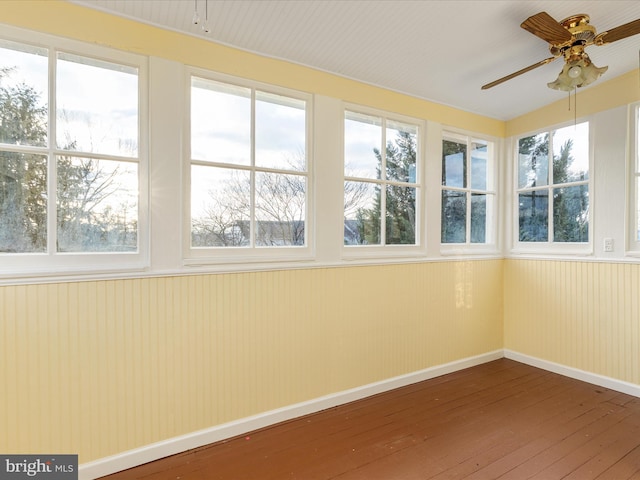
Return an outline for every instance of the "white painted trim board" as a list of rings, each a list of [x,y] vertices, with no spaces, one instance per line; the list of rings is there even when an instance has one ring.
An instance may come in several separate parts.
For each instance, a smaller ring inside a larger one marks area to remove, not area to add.
[[[83,464],[79,465],[79,480],[91,480],[189,450],[237,436],[262,428],[374,395],[502,358],[504,350],[498,350],[470,357],[351,389],[237,420],[155,443]]]

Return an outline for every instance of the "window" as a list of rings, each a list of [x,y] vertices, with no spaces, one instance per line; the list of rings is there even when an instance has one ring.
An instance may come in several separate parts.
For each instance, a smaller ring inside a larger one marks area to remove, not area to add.
[[[55,267],[113,265],[116,258],[125,262],[141,261],[144,216],[140,198],[141,157],[140,130],[140,61],[132,56],[126,56],[132,63],[124,64],[101,57],[81,55],[53,47],[36,47],[14,41],[0,40],[0,222],[0,256],[5,267],[37,266],[37,270]]]
[[[636,104],[631,109],[630,127],[631,125],[630,160],[631,182],[630,191],[631,202],[629,228],[629,252],[635,255],[640,254],[640,104]]]
[[[309,244],[308,212],[309,208],[309,162],[307,152],[307,131],[308,99],[300,95],[285,94],[264,88],[228,83],[193,75],[191,79],[190,142],[190,256],[221,256],[227,260],[234,254],[238,259],[259,255],[274,256],[274,249],[304,250]]]
[[[441,243],[446,244],[485,244],[494,243],[495,216],[496,200],[494,175],[493,144],[485,140],[473,139],[469,137],[445,132],[443,136],[442,151],[442,190],[441,213]]]
[[[419,128],[417,123],[350,111],[346,111],[344,127],[344,246],[359,246],[418,245],[417,205],[420,197],[419,170]]]
[[[518,230],[517,239],[521,244],[550,243],[587,243],[589,239],[589,124],[586,122],[521,138],[518,140],[517,171]]]

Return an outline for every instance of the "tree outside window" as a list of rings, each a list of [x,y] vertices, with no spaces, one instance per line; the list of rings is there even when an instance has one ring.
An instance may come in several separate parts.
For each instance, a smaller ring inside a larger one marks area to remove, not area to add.
[[[442,193],[441,216],[441,243],[446,244],[486,244],[493,240],[493,213],[495,198],[493,187],[493,167],[492,145],[485,140],[474,140],[466,136],[446,134],[442,146]]]
[[[0,224],[0,253],[36,253],[137,252],[138,244],[138,76],[136,68],[2,40],[0,44]],[[51,81],[49,65],[55,62],[56,82],[56,112],[49,108],[48,92]],[[47,135],[53,131],[55,142]]]
[[[225,83],[193,76],[191,88],[191,226],[191,247],[201,249],[239,247],[244,249],[266,247],[301,247],[307,245],[307,227],[308,164],[306,150],[306,100],[268,92],[258,89]]]
[[[418,129],[417,125],[376,116],[347,111],[345,115],[345,127],[344,241],[344,245],[415,245],[419,242],[416,230],[416,201],[419,197],[419,190],[417,161]]]
[[[589,239],[589,138],[588,122],[522,138],[518,141],[518,241],[525,242],[587,243]]]

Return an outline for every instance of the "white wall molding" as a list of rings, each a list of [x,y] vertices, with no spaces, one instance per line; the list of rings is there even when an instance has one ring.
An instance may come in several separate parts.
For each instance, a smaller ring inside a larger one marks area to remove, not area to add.
[[[504,350],[498,350],[470,357],[351,389],[241,419],[141,447],[80,465],[79,470],[79,480],[94,479],[192,449],[248,433],[255,430],[340,405],[422,381],[502,358]]]
[[[638,397],[640,397],[640,385],[627,382],[613,378],[556,363],[510,350],[504,349],[504,357],[516,361],[568,377]]]
[[[492,361],[503,357],[572,378],[631,395],[640,397],[640,385],[634,384],[505,349],[498,350],[440,365],[307,401],[176,437],[80,465],[79,470],[79,480],[91,480],[162,458],[244,434],[282,422],[405,386]]]

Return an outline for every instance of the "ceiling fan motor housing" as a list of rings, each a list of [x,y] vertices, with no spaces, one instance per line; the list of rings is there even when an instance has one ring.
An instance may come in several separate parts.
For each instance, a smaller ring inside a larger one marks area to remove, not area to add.
[[[596,37],[596,30],[594,26],[590,25],[590,17],[586,14],[577,14],[569,17],[559,22],[571,34],[571,38],[565,42],[557,43],[550,43],[549,48],[550,52],[555,56],[564,55],[567,62],[571,58],[577,61],[577,56],[581,54],[586,46],[592,45]]]

